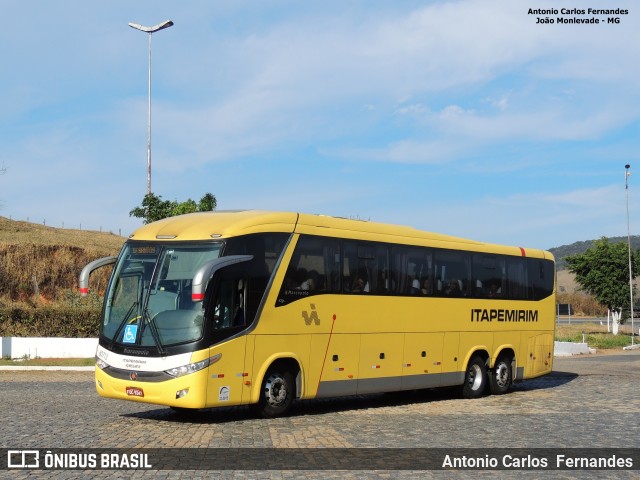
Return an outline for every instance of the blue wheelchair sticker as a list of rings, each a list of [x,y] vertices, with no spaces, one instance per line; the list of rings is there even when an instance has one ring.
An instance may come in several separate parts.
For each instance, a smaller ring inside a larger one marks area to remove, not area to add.
[[[137,335],[138,325],[127,325],[125,328],[122,342],[125,343],[135,343]]]

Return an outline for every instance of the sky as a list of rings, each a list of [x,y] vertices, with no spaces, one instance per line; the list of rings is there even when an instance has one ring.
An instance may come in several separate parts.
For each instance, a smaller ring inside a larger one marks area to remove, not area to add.
[[[640,7],[628,0],[592,0],[588,6],[574,0],[343,1],[227,0],[86,2],[81,0],[2,0],[4,22],[0,34],[0,216],[58,227],[110,231],[127,236],[143,223],[128,213],[141,203],[147,188],[148,34],[128,27],[129,22],[152,26],[171,18],[175,25],[152,35],[152,192],[166,200],[199,200],[207,191],[216,195],[219,210],[250,208],[323,214],[405,225],[482,241],[545,249],[584,240],[627,235],[627,193],[631,235],[640,235]],[[628,9],[627,15],[561,14],[560,8]],[[600,24],[562,24],[557,19],[598,19]],[[529,14],[530,9],[558,9],[558,14]],[[631,165],[627,191],[625,164]]]

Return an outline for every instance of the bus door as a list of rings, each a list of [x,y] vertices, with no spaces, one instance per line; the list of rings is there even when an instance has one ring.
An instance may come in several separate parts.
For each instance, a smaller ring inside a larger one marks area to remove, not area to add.
[[[220,359],[209,367],[209,374],[207,390],[207,406],[236,405],[247,399],[249,387],[245,383],[252,381],[246,364],[247,352],[247,336],[240,333],[246,328],[245,307],[245,299],[246,279],[240,276],[221,275],[217,285],[215,297],[212,303],[212,313],[209,317],[212,324],[211,333],[215,345],[210,348],[210,356],[221,354]]]

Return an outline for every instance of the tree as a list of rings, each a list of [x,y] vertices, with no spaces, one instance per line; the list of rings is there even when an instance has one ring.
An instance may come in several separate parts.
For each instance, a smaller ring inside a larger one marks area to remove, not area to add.
[[[210,193],[206,193],[201,199],[198,206],[198,211],[204,212],[205,211],[212,211],[216,209],[217,203],[216,197]]]
[[[144,224],[146,224],[169,217],[184,214],[197,212],[212,211],[216,208],[217,204],[216,197],[210,193],[206,193],[197,204],[192,198],[182,202],[163,200],[161,196],[151,193],[147,193],[144,197],[140,206],[133,208],[128,215],[143,219]]]
[[[607,238],[603,238],[595,242],[594,247],[589,249],[585,253],[566,257],[569,270],[576,274],[576,280],[583,290],[590,294],[600,303],[614,313],[613,333],[617,334],[618,327],[623,309],[630,309],[629,284],[629,260],[628,246],[624,243],[610,243]],[[638,274],[638,265],[632,253],[632,272],[634,279]],[[634,299],[636,294],[634,286]]]

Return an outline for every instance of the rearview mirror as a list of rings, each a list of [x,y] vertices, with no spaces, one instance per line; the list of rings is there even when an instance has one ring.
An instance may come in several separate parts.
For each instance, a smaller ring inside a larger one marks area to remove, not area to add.
[[[218,258],[206,263],[196,271],[192,281],[192,301],[198,302],[203,300],[205,291],[210,280],[217,271],[232,265],[244,262],[250,261],[254,258],[253,255],[232,255]]]

